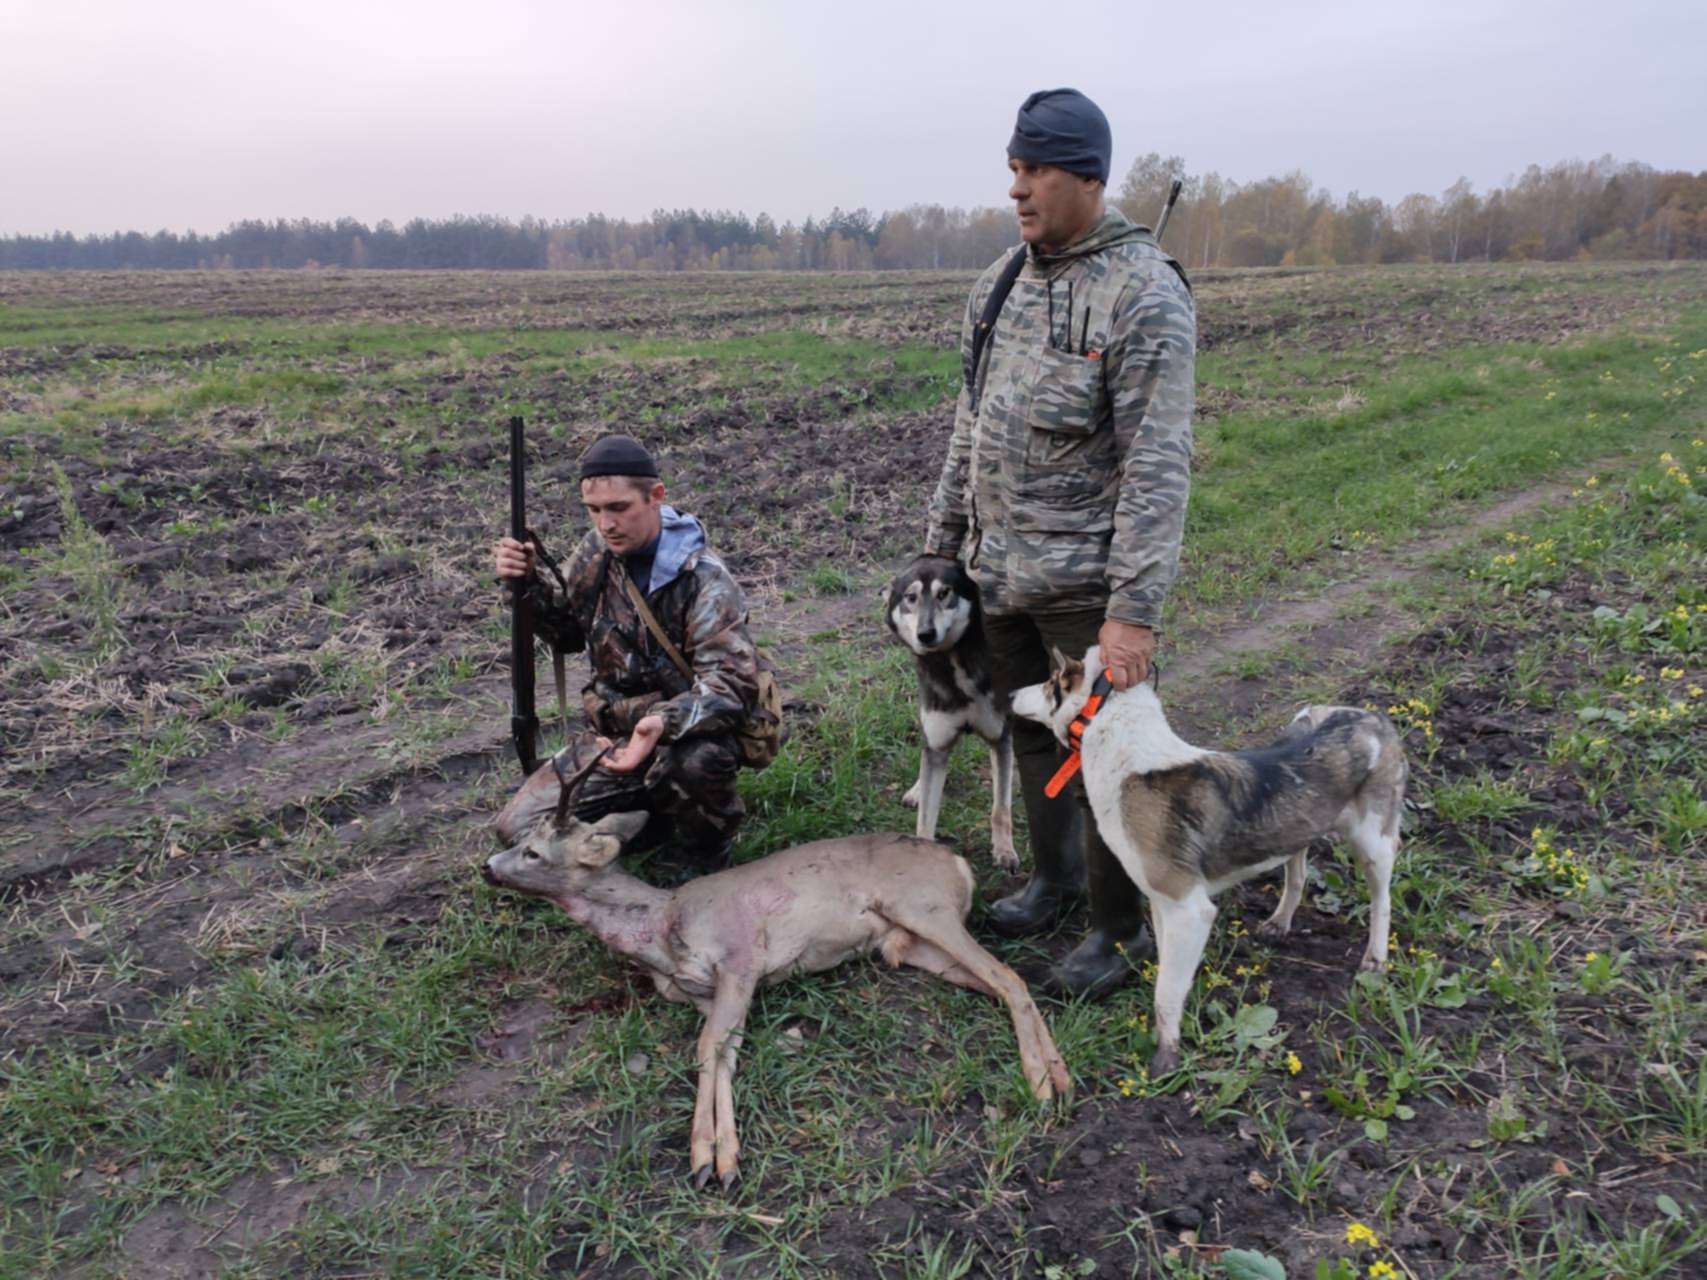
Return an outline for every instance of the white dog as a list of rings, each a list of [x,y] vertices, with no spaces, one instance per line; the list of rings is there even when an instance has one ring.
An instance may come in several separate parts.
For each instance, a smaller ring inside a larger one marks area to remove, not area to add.
[[[1231,885],[1285,864],[1282,900],[1260,932],[1270,936],[1287,933],[1304,888],[1306,845],[1333,832],[1351,843],[1371,892],[1369,939],[1361,965],[1368,970],[1385,966],[1390,918],[1390,884],[1408,769],[1401,742],[1385,715],[1355,708],[1312,705],[1300,711],[1279,741],[1265,748],[1229,753],[1193,747],[1172,732],[1153,688],[1148,684],[1107,695],[1080,732],[1083,777],[1101,836],[1149,900],[1160,958],[1155,1000],[1158,1047],[1151,1069],[1157,1076],[1177,1067],[1182,1009],[1216,914],[1212,897]],[[1073,724],[1092,697],[1101,652],[1093,645],[1082,662],[1055,654],[1056,671],[1049,681],[1016,692],[1012,712],[1045,725],[1071,750]]]

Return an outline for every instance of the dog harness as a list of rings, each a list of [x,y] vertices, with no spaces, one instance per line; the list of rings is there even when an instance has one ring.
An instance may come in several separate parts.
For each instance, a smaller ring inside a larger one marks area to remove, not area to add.
[[[1082,764],[1081,750],[1083,734],[1105,700],[1112,691],[1110,672],[1106,668],[1101,671],[1093,684],[1091,694],[1079,713],[1069,725],[1067,733],[1071,753],[1045,787],[1045,796],[1055,799],[1079,771]]]

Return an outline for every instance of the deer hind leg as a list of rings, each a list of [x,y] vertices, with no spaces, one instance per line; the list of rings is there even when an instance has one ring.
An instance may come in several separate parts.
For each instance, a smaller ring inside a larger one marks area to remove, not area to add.
[[[1042,1102],[1071,1092],[1071,1076],[1024,982],[1013,971],[983,949],[966,930],[957,915],[944,907],[928,905],[907,907],[885,906],[885,916],[913,936],[903,959],[958,984],[996,996],[1009,1006],[1024,1072],[1035,1096]]]
[[[715,1169],[726,1189],[738,1175],[739,1144],[734,1119],[732,1088],[736,1052],[757,980],[751,975],[719,974],[698,1042],[699,1088],[690,1141],[690,1164],[695,1187],[703,1187]]]
[[[995,999],[1002,999],[1000,992],[963,967],[949,953],[895,925],[884,939],[881,949],[884,960],[894,968],[904,964],[921,969],[953,984],[965,987]]]
[[[991,747],[993,796],[991,820],[993,860],[999,868],[1011,871],[1018,869],[1019,861],[1013,838],[1012,803],[1014,764],[1011,722],[1005,722],[1001,736]]]

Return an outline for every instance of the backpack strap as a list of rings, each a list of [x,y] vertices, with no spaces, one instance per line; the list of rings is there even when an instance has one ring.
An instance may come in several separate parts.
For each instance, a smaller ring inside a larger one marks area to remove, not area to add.
[[[677,647],[670,639],[648,606],[636,583],[625,572],[624,581],[626,591],[641,619],[653,637],[659,644],[685,679],[692,683],[695,677],[693,669]]]
[[[965,384],[972,406],[976,410],[978,397],[976,384],[980,362],[984,351],[993,332],[993,328],[1017,279],[1025,264],[1028,254],[1027,248],[1022,244],[1012,253],[999,274],[987,298],[972,336],[972,349],[963,369]]]

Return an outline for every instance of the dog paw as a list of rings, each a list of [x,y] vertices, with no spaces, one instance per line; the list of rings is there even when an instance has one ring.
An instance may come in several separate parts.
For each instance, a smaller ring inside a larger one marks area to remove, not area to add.
[[[902,797],[901,801],[905,807],[912,809],[918,809],[921,798],[921,787],[919,783],[915,783]]]
[[[1148,1070],[1149,1078],[1153,1081],[1179,1070],[1180,1060],[1178,1049],[1171,1047],[1161,1047],[1156,1050],[1149,1064]]]
[[[1267,941],[1277,941],[1286,937],[1290,932],[1290,923],[1281,923],[1271,918],[1258,925],[1254,931],[1255,937]]]
[[[1381,972],[1387,969],[1387,961],[1383,958],[1379,959],[1366,952],[1360,961],[1360,969],[1365,972]]]
[[[997,845],[992,852],[994,864],[1000,869],[1010,872],[1017,871],[1021,865],[1017,852],[1011,845],[1004,847]]]

